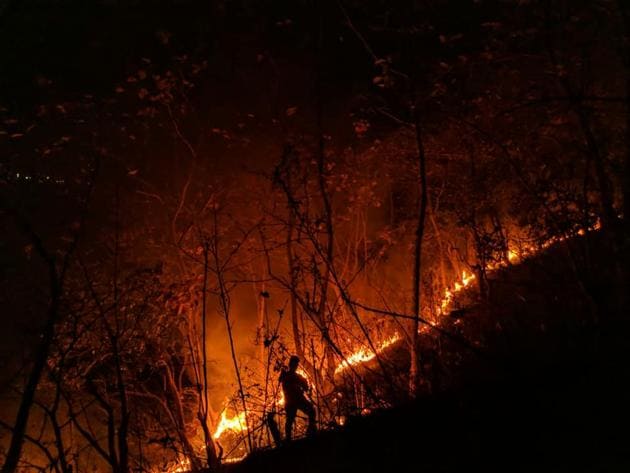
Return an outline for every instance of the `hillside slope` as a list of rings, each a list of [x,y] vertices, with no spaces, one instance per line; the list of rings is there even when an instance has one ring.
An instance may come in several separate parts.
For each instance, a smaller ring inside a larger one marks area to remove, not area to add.
[[[449,380],[414,402],[364,417],[350,418],[343,429],[319,433],[317,438],[300,440],[278,449],[254,453],[241,463],[228,466],[227,471],[235,473],[423,471],[428,472],[493,471],[630,471],[630,379],[628,365],[630,350],[626,341],[630,328],[626,318],[611,309],[617,282],[608,252],[596,235],[557,245],[536,257],[492,275],[490,302],[481,304],[470,294],[459,303],[463,305],[444,326],[469,340],[482,350],[483,356],[461,355],[462,349],[455,344],[442,352],[442,364],[450,374]],[[398,346],[387,353],[403,369],[405,364],[404,347]],[[588,262],[584,258],[585,242],[591,250]]]

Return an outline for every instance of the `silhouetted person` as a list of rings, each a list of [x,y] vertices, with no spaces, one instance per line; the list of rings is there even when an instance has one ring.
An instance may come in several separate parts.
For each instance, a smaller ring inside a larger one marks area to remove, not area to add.
[[[282,370],[279,379],[284,394],[286,418],[285,431],[286,440],[290,441],[292,437],[292,430],[296,415],[299,409],[308,416],[308,422],[307,435],[312,436],[315,432],[316,428],[315,421],[316,414],[314,406],[306,398],[305,393],[310,391],[310,387],[306,379],[296,372],[300,359],[296,355],[290,357],[288,370]]]

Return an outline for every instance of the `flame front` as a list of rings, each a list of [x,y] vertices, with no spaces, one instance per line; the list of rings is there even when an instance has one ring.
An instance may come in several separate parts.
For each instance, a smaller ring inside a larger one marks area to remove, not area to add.
[[[439,305],[438,313],[441,315],[446,313],[455,295],[460,292],[471,284],[476,278],[475,274],[468,273],[465,271],[463,271],[459,280],[455,282],[451,288],[446,288],[442,299]]]
[[[362,347],[351,354],[336,367],[335,374],[339,373],[350,366],[370,361],[374,358],[389,346],[399,341],[402,338],[397,334],[395,334],[376,347],[376,352],[366,347]],[[476,275],[463,270],[461,276],[449,287],[445,288],[441,301],[437,304],[436,311],[440,317],[448,313],[451,304],[457,294],[469,287],[477,279]],[[559,241],[565,240],[567,237],[555,237],[543,243],[539,248],[532,245],[521,247],[517,250],[513,248],[509,248],[507,252],[507,261],[503,261],[488,265],[486,269],[489,271],[494,271],[510,264],[518,263],[527,257],[535,254],[540,250],[544,249]],[[599,220],[594,226],[588,229],[588,231],[600,229]],[[582,235],[586,233],[582,228],[577,234]],[[433,326],[438,325],[439,323],[429,322]],[[422,329],[428,328],[423,326]]]
[[[374,349],[364,346],[347,356],[335,369],[335,375],[352,366],[368,362],[374,359],[388,347],[398,342],[403,338],[396,332],[391,336],[375,345]],[[438,320],[428,322],[433,326],[437,326],[441,323],[439,319],[448,313],[455,296],[471,286],[477,279],[477,275],[463,270],[459,278],[444,290],[441,300],[436,304],[435,311],[438,315]],[[518,249],[508,248],[505,259],[501,261],[490,264],[486,267],[486,271],[495,271],[511,264],[519,263],[528,257],[532,256],[558,242],[565,240],[566,237],[554,237],[538,246],[530,245],[519,245]],[[246,416],[244,412],[240,412],[233,417],[228,418],[225,409],[215,432],[212,438],[219,439],[227,430],[236,433],[241,433],[247,430]],[[276,395],[275,405],[283,408],[285,401],[281,388]],[[585,232],[582,228],[576,233],[583,235],[588,231],[597,230],[600,226],[598,221],[594,226],[589,228]],[[299,368],[298,372],[307,379],[310,385],[311,381],[307,373]],[[224,462],[240,461],[243,457],[224,459]],[[181,469],[171,470],[171,473],[178,473],[185,470],[185,465]],[[428,330],[427,326],[422,326],[420,330]],[[369,409],[362,411],[364,415],[369,413]],[[343,425],[343,419],[338,424]]]
[[[393,344],[398,342],[401,338],[399,334],[395,334],[382,342],[377,346],[375,351],[368,347],[363,347],[351,354],[335,368],[335,375],[352,365],[355,365],[371,361],[380,353]],[[446,313],[455,295],[471,285],[471,284],[477,277],[473,274],[463,271],[460,278],[449,288],[445,289],[442,299],[437,308],[438,313],[442,315]],[[510,250],[510,261],[515,261],[518,257],[516,252]]]
[[[221,418],[213,435],[213,437],[215,440],[220,438],[224,432],[229,431],[237,433],[243,432],[247,430],[247,424],[246,419],[245,412],[239,412],[236,416],[228,418],[227,414],[225,409],[221,414]]]
[[[336,367],[335,374],[340,372],[352,365],[368,362],[375,358],[379,354],[388,347],[400,340],[400,336],[396,333],[395,334],[377,345],[375,351],[368,347],[363,347],[349,356]]]

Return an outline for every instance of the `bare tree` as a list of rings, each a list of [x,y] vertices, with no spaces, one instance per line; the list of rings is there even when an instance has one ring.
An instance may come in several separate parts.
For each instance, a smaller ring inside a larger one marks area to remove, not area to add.
[[[85,193],[82,198],[81,208],[78,223],[73,231],[72,236],[60,262],[56,258],[55,254],[48,249],[40,235],[36,232],[32,226],[20,213],[5,202],[0,201],[3,209],[10,214],[18,227],[32,243],[37,253],[45,265],[48,273],[49,295],[48,308],[40,340],[35,350],[33,364],[20,403],[12,431],[11,442],[2,469],[2,473],[12,473],[16,470],[21,454],[29,417],[35,399],[35,395],[47,361],[54,338],[56,326],[60,317],[60,303],[65,279],[75,251],[78,245],[80,235],[87,215],[88,205],[98,168],[96,161],[89,177]]]

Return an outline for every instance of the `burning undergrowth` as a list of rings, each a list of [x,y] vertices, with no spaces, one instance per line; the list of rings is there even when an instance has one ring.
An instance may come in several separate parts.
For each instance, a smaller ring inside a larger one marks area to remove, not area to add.
[[[486,274],[487,299],[482,298],[474,275],[464,272],[444,293],[436,308],[437,320],[425,320],[420,330],[421,349],[419,353],[422,384],[418,393],[419,397],[434,396],[438,393],[447,393],[481,381],[485,376],[497,376],[506,360],[529,357],[533,360],[574,356],[576,348],[568,346],[576,341],[575,334],[589,329],[593,323],[587,291],[577,295],[574,290],[581,284],[576,269],[588,263],[582,258],[585,246],[599,246],[602,236],[597,232],[578,231],[572,236],[554,239],[538,246],[511,250],[504,263],[493,265]],[[334,430],[342,427],[352,418],[391,408],[408,400],[407,388],[409,381],[410,352],[408,335],[401,330],[379,338],[347,355],[336,367],[331,381],[312,381],[314,392],[313,401],[320,413],[320,428]],[[228,444],[238,439],[243,446],[243,413],[239,412],[226,423],[231,433],[219,440]],[[282,398],[269,411],[282,420]],[[260,441],[272,445],[274,440],[268,434],[259,436]],[[264,432],[267,427],[261,419],[258,429]],[[540,361],[532,361],[532,369]],[[241,448],[240,459],[246,452]],[[607,268],[601,268],[603,277]]]
[[[619,410],[623,394],[612,395],[626,349],[622,334],[602,334],[594,327],[606,325],[612,321],[595,320],[589,293],[594,290],[604,298],[613,298],[619,282],[612,278],[609,263],[599,263],[587,281],[582,271],[591,256],[605,262],[610,251],[601,232],[591,232],[556,242],[523,260],[489,273],[489,300],[481,300],[477,289],[472,285],[452,299],[454,309],[443,316],[439,327],[445,331],[441,335],[423,330],[421,351],[423,384],[419,397],[411,404],[400,395],[408,380],[410,350],[402,338],[390,343],[378,352],[381,364],[375,356],[355,364],[351,374],[345,369],[337,372],[336,403],[345,414],[342,428],[332,426],[339,431],[273,454],[255,456],[233,471],[288,471],[292,463],[303,457],[311,458],[304,471],[316,471],[323,466],[316,456],[325,451],[330,453],[331,471],[378,471],[386,465],[405,465],[412,461],[430,466],[436,461],[456,471],[465,464],[509,460],[526,443],[528,452],[537,451],[535,461],[565,455],[579,444],[591,451],[590,440],[606,416],[615,416],[628,410]],[[471,444],[468,435],[483,436],[491,443],[494,453],[480,453],[483,445]],[[609,432],[610,448],[621,448],[625,434],[616,427]],[[548,424],[551,433],[538,433],[544,415],[560,420]],[[604,340],[616,348],[598,350],[597,343]],[[611,402],[606,408],[598,408],[592,399]],[[423,455],[419,459],[411,445],[424,447]],[[614,302],[610,301],[611,309],[606,316],[613,317]],[[375,449],[378,453],[366,456],[366,449]],[[576,291],[580,281],[585,284],[584,291]],[[588,255],[583,251],[587,247],[596,250]],[[370,396],[383,402],[370,404]],[[604,461],[596,456],[588,461]],[[509,438],[502,438],[505,432],[511,432]],[[404,423],[409,429],[399,429]],[[462,350],[462,343],[470,344]]]

